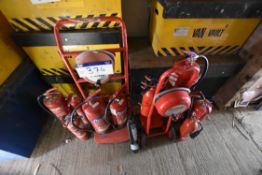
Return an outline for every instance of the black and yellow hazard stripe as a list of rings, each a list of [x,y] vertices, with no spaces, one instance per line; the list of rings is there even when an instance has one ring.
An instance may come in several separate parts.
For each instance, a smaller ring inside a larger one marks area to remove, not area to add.
[[[66,83],[73,84],[74,82],[69,72],[64,68],[41,68],[40,71],[45,81],[50,84],[61,84]],[[112,80],[109,82],[123,82],[120,80]],[[76,71],[75,72],[76,74]]]
[[[66,16],[50,17],[46,17],[26,18],[13,18],[9,21],[14,29],[15,31],[20,32],[43,31],[49,31],[53,29],[53,27],[56,23],[58,21],[62,19],[69,19],[67,18],[76,19],[80,19],[90,17],[88,18],[94,17],[115,16],[119,16],[119,14],[117,13],[114,13],[110,14],[102,14],[96,15],[92,14],[86,15]],[[65,25],[61,27],[61,29],[66,30],[80,29],[97,28],[111,28],[116,27],[120,24],[118,24],[114,22],[107,21],[105,22],[95,22],[85,23],[74,25]]]
[[[227,45],[223,46],[196,46],[180,47],[162,48],[158,50],[157,55],[158,56],[179,56],[184,55],[183,51],[191,51],[195,52],[199,54],[212,55],[221,55],[234,54],[238,52],[240,48],[240,46],[238,45]]]
[[[43,69],[40,69],[40,71],[42,75],[55,76],[66,76],[70,75],[68,71],[69,70],[67,70],[63,68],[47,68],[49,69],[45,68],[41,68]]]
[[[40,72],[42,75],[45,81],[50,84],[65,83],[73,83],[73,81],[69,73],[66,69],[62,68],[42,68],[41,67]]]

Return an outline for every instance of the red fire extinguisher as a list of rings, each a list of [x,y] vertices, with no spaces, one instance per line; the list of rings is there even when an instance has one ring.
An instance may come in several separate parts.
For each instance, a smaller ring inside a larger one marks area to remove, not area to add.
[[[84,141],[88,140],[89,136],[89,133],[83,129],[87,126],[85,126],[80,118],[77,118],[71,121],[66,121],[65,124],[68,130],[72,132],[76,137],[82,141]]]
[[[145,92],[142,98],[141,111],[141,115],[145,117],[147,117],[149,113],[150,107],[153,102],[155,90],[155,87],[151,87],[148,91]]]
[[[173,67],[174,70],[170,75],[168,79],[172,87],[183,87],[190,88],[192,91],[198,85],[205,76],[207,72],[209,66],[209,62],[207,58],[203,55],[197,55],[196,53],[188,51],[184,51],[186,58],[174,64]],[[200,66],[196,61],[201,58],[204,62],[204,68],[201,74],[200,67]]]
[[[83,141],[88,140],[89,136],[87,131],[85,131],[83,122],[78,118],[74,119],[68,119],[69,114],[70,116],[71,110],[67,103],[66,99],[57,89],[53,88],[48,90],[44,93],[44,94],[38,97],[38,101],[41,105],[42,107],[42,104],[54,115],[61,121],[62,125],[68,129],[70,131],[78,138]],[[41,97],[42,99],[43,97],[42,102],[41,101]]]
[[[191,102],[189,96],[190,90],[193,90],[205,75],[207,73],[208,65],[208,61],[206,57],[202,55],[200,56],[192,52],[186,52],[187,57],[184,59],[174,64],[174,65],[170,70],[168,77],[163,81],[165,82],[161,90],[158,94],[155,94],[156,85],[152,82],[152,78],[145,77],[145,79],[142,83],[141,89],[146,90],[142,98],[141,111],[141,116],[148,116],[151,105],[153,101],[157,110],[160,115],[165,116],[176,115],[185,111],[189,108]],[[200,67],[196,60],[200,58],[205,61],[204,69],[201,75],[200,71]]]
[[[123,127],[124,126],[126,122],[128,117],[127,116],[127,100],[125,96],[126,95],[121,94],[113,99],[112,103],[110,105],[110,111],[112,115],[112,120],[114,124],[115,125],[119,127]]]
[[[211,113],[212,109],[212,105],[210,101],[202,97],[204,96],[202,95],[201,99],[195,99],[193,100],[194,102],[193,108],[190,116],[184,120],[179,129],[180,139],[184,139],[189,135],[193,138],[197,136],[202,130],[203,128],[201,124],[201,120],[203,120],[207,115],[207,114]]]
[[[97,133],[102,134],[106,132],[109,128],[110,127],[110,123],[106,120],[105,113],[106,107],[104,101],[103,103],[102,97],[96,96],[95,96],[91,98],[82,106],[83,111],[87,117],[93,127]]]
[[[156,89],[154,81],[153,81],[151,76],[147,75],[144,76],[144,81],[141,82],[142,96],[141,110],[140,111],[141,116],[146,117],[148,116],[150,109],[150,107],[153,102],[155,91]]]
[[[44,106],[50,110],[60,121],[63,121],[64,117],[68,115],[70,113],[70,109],[67,105],[66,101],[64,97],[57,89],[53,88],[48,90],[42,95],[44,96],[43,101]]]
[[[200,68],[199,64],[195,62],[196,61],[188,58],[186,59],[178,62],[172,67],[174,68],[174,72],[170,74],[169,79],[169,81],[173,88],[174,87],[183,87],[190,88],[199,80],[200,76]]]
[[[74,108],[79,104],[83,101],[82,100],[78,95],[74,94],[70,94],[68,97],[68,102],[71,107]],[[83,108],[78,108],[76,111],[77,115],[79,116],[86,127],[89,127],[90,124],[87,118],[82,109]]]

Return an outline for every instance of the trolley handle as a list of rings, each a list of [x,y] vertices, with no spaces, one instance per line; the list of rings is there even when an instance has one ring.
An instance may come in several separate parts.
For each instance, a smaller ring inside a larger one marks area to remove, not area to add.
[[[118,23],[121,29],[122,37],[126,37],[126,27],[124,23],[121,18],[117,17],[95,17],[97,18],[92,18],[74,19],[64,19],[57,22],[54,27],[54,31],[55,39],[59,49],[60,54],[64,54],[65,53],[62,46],[63,46],[60,34],[60,28],[62,25],[75,24],[75,25],[81,23],[99,22],[108,22],[106,21],[114,22]],[[126,43],[122,43],[126,46],[124,47],[127,47],[127,44]]]
[[[165,82],[170,75],[176,70],[172,67],[173,68],[171,68],[166,71],[160,76],[159,81],[157,84],[155,92],[155,95],[158,94],[163,87],[163,86],[165,83]]]
[[[108,22],[106,21],[116,22],[120,24],[120,26],[123,26],[124,24],[122,20],[120,19],[122,18],[116,17],[93,17],[95,18],[91,17],[93,18],[89,18],[75,19],[69,19],[71,18],[61,20],[56,23],[55,28],[59,28],[63,25],[70,24],[87,23],[94,22]]]

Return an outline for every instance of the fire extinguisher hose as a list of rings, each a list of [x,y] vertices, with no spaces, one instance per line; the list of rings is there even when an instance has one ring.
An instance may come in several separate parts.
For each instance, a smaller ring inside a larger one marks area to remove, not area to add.
[[[112,123],[114,122],[110,122],[110,119],[108,117],[108,110],[110,106],[119,95],[126,87],[126,85],[123,85],[121,88],[114,93],[113,98],[111,98],[106,107],[105,110],[103,117],[105,120],[109,122],[111,126],[115,129],[117,127]]]
[[[52,116],[56,118],[56,116],[48,109],[43,105],[43,102],[44,94],[42,94],[37,97],[37,101],[39,105],[43,110],[44,108],[44,112],[45,111],[51,116]]]
[[[73,111],[69,116],[69,120],[76,129],[80,131],[86,131],[91,133],[94,131],[92,129],[86,128],[81,128],[76,125],[75,126],[74,120],[76,112],[73,113]]]
[[[108,117],[106,116],[108,116],[108,112],[109,108],[112,103],[117,97],[116,95],[115,97],[110,100],[107,105],[105,109],[105,111],[103,117],[106,121],[108,121],[113,128],[116,128],[112,122],[110,122]]]
[[[44,108],[44,112],[45,111],[51,116],[55,118],[57,118],[50,110],[43,105],[43,102],[44,94],[42,94],[37,97],[37,101],[39,105],[43,110]],[[78,129],[81,130],[85,131],[89,131],[89,130],[82,128],[77,127],[74,123],[72,119],[71,121],[72,117],[70,117],[70,122],[72,122],[73,126]],[[64,120],[67,120],[67,116],[66,117],[65,115]]]
[[[191,89],[194,90],[195,90],[195,89],[206,75],[209,67],[209,62],[207,57],[203,55],[199,55],[198,58],[198,59],[201,58],[204,62],[204,69],[198,81],[196,81],[198,82],[194,84]]]
[[[83,105],[89,102],[87,101],[89,100],[86,100],[80,103],[74,108],[69,117],[70,121],[71,123],[72,121],[73,126],[79,130],[86,130],[85,128],[79,128],[79,127],[75,125],[73,121],[77,110],[79,108]],[[108,110],[113,101],[115,100],[117,96],[116,96],[110,100],[107,105],[105,109],[104,116],[103,114],[103,119],[104,119],[109,122],[112,127],[114,128],[113,124],[111,123],[113,122],[110,122],[107,116],[108,114]],[[91,130],[89,130],[87,131],[91,132]],[[94,97],[93,95],[92,99]],[[93,129],[92,132],[94,132]]]
[[[82,102],[75,106],[70,115],[68,116],[70,121],[74,127],[78,129],[79,130],[84,131],[82,130],[86,131],[88,130],[87,129],[85,128],[79,128],[79,127],[75,125],[73,121],[76,115],[75,115],[77,110],[83,105],[89,102],[89,99],[96,97],[96,95],[102,90],[100,89],[98,90],[93,94],[86,99]],[[108,109],[110,105],[114,100],[117,97],[114,97],[107,105],[104,113],[103,118],[108,121],[107,114]],[[94,130],[89,130],[87,131],[91,132],[94,132]],[[109,123],[111,124],[110,121]]]
[[[88,98],[88,99],[82,102],[75,106],[71,113],[68,117],[70,121],[74,127],[81,131],[87,131],[93,133],[91,132],[95,132],[91,129],[83,128],[80,128],[74,124],[74,118],[76,117],[75,113],[76,115],[76,112],[78,109],[79,108],[83,105],[89,101],[87,100],[91,98]],[[94,97],[93,95],[92,98]]]
[[[97,94],[101,92],[101,89],[99,89],[95,92],[82,102],[80,103],[74,108],[69,116],[70,120],[71,123],[72,121],[73,126],[78,129],[81,130],[85,130],[84,128],[80,128],[73,123],[73,120],[75,116],[75,114],[78,108],[79,108],[83,105],[89,101],[89,99],[96,97]],[[126,86],[125,85],[123,86],[117,91],[112,99],[111,98],[109,102],[108,102],[104,112],[103,119],[107,121],[108,121],[108,122],[114,129],[115,127],[112,122],[111,123],[108,117],[108,110],[113,101],[116,99]],[[92,131],[88,131],[90,132],[94,132],[93,129]]]
[[[191,97],[191,104],[189,110],[187,112],[186,116],[188,117],[192,116],[193,111],[193,107],[195,99],[195,98],[199,98],[203,100],[207,99],[206,98],[202,91],[199,91],[199,96],[198,97],[192,96]]]

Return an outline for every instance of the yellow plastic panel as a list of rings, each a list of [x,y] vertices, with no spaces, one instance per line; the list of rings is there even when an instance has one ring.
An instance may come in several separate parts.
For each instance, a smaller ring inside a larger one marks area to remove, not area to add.
[[[69,95],[70,93],[79,94],[79,93],[76,88],[73,84],[64,83],[61,83],[57,84],[52,84],[52,86],[56,88],[65,96]]]
[[[163,18],[163,6],[157,1],[153,1],[153,7],[151,11],[151,27],[150,36],[152,44],[155,54],[160,55],[168,56],[169,55],[183,55],[182,50],[190,50],[205,54],[230,54],[240,49],[249,36],[260,22],[260,18],[224,18],[226,19],[218,18]]]
[[[0,5],[1,9],[8,20],[12,25],[15,30],[20,31],[32,31],[51,30],[56,21],[62,18],[81,18],[103,16],[115,16],[122,17],[121,4],[121,0],[67,0],[61,0],[56,2],[39,4],[34,4],[29,0],[1,0]],[[95,23],[89,24],[82,28],[92,27]],[[112,23],[108,26],[113,26],[114,24]]]
[[[0,10],[0,53],[1,57],[0,70],[0,85],[2,85],[2,84],[16,68],[22,61],[22,59],[23,55],[21,51],[13,42],[11,38],[11,29],[8,23],[7,22],[4,18]]]
[[[57,46],[43,46],[39,47],[22,47],[42,73],[44,75],[62,75],[60,74],[64,71],[60,69],[66,69],[66,68],[57,50]],[[102,45],[85,45],[69,46],[65,46],[64,49],[66,51],[96,50],[110,48],[118,48],[119,44],[106,44]],[[121,65],[121,58],[120,53],[116,53],[115,68],[115,73],[120,73],[122,72]],[[75,62],[74,58],[69,58],[70,62],[73,68],[74,68]]]
[[[42,46],[40,47],[23,47],[23,48],[28,55],[44,76],[46,75],[53,76],[59,76],[68,75],[67,69],[66,68],[57,50],[57,46]],[[67,51],[76,51],[97,50],[109,48],[119,48],[119,44],[102,44],[100,45],[86,45],[68,46],[64,46],[64,50]],[[60,83],[58,84],[52,84],[52,86],[58,88],[64,95],[68,95],[70,93],[78,93],[78,91],[74,85],[75,84]],[[121,87],[121,82],[117,82],[113,81],[106,84],[102,85],[102,92],[108,94],[112,94],[113,92]],[[115,73],[120,73],[122,72],[121,63],[121,57],[120,53],[116,53],[115,60]],[[75,64],[74,58],[69,58],[72,67],[74,68]],[[90,90],[90,87],[85,87],[86,91]]]

